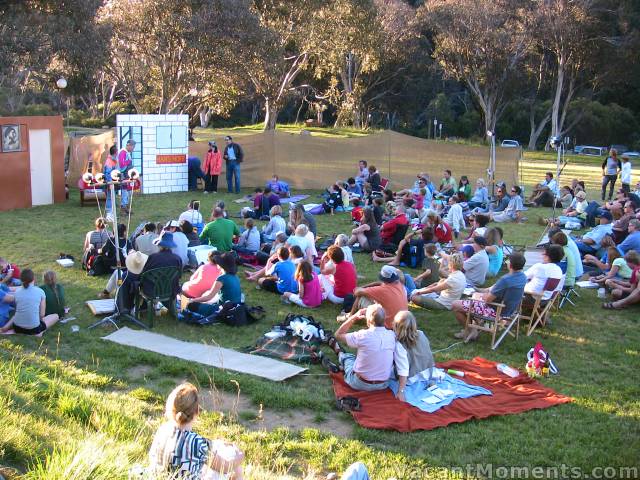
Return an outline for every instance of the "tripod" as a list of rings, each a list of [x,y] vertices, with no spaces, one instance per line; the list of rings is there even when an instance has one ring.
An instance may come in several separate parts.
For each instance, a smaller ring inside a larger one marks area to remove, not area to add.
[[[560,187],[560,178],[566,165],[566,161],[564,161],[564,142],[556,137],[551,138],[552,145],[557,149],[556,174],[555,180],[558,190]],[[557,199],[554,193],[552,204],[552,213],[551,222],[547,225],[540,238],[537,245],[543,244],[543,239],[547,236],[551,226],[551,224],[554,224],[557,217],[556,213],[557,211]]]
[[[123,280],[123,272],[120,251],[116,203],[115,186],[118,182],[111,181],[107,183],[110,193],[112,220],[114,235],[116,258],[116,267],[117,285],[115,297],[115,313],[104,318],[88,326],[88,330],[106,324],[111,324],[119,330],[118,321],[126,320],[144,329],[149,329],[146,325],[133,316],[128,310],[121,310],[118,305],[118,296]]]

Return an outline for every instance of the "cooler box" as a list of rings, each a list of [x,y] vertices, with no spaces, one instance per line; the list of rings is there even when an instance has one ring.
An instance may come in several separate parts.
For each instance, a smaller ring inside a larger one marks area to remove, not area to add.
[[[205,263],[208,262],[208,256],[211,251],[217,251],[216,247],[208,245],[202,245],[198,246],[190,247],[187,249],[187,253],[189,264],[189,266],[196,268]]]

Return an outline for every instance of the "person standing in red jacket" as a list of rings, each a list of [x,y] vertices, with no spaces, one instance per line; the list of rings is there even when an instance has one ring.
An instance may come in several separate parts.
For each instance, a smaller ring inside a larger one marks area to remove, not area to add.
[[[206,155],[203,167],[203,171],[205,175],[205,186],[204,193],[206,194],[214,192],[217,192],[218,184],[218,178],[221,172],[222,157],[215,141],[209,141],[209,149]]]

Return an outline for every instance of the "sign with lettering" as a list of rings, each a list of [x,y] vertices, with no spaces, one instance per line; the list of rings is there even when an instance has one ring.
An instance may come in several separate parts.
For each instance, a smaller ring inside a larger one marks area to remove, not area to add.
[[[186,154],[167,154],[163,155],[156,155],[156,164],[179,164],[186,163]]]

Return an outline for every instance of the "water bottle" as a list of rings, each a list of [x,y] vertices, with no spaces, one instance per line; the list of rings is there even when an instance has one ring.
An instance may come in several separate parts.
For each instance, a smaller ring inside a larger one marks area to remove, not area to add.
[[[503,363],[501,363],[497,365],[497,370],[506,375],[512,378],[518,377],[520,373],[518,370]]]

